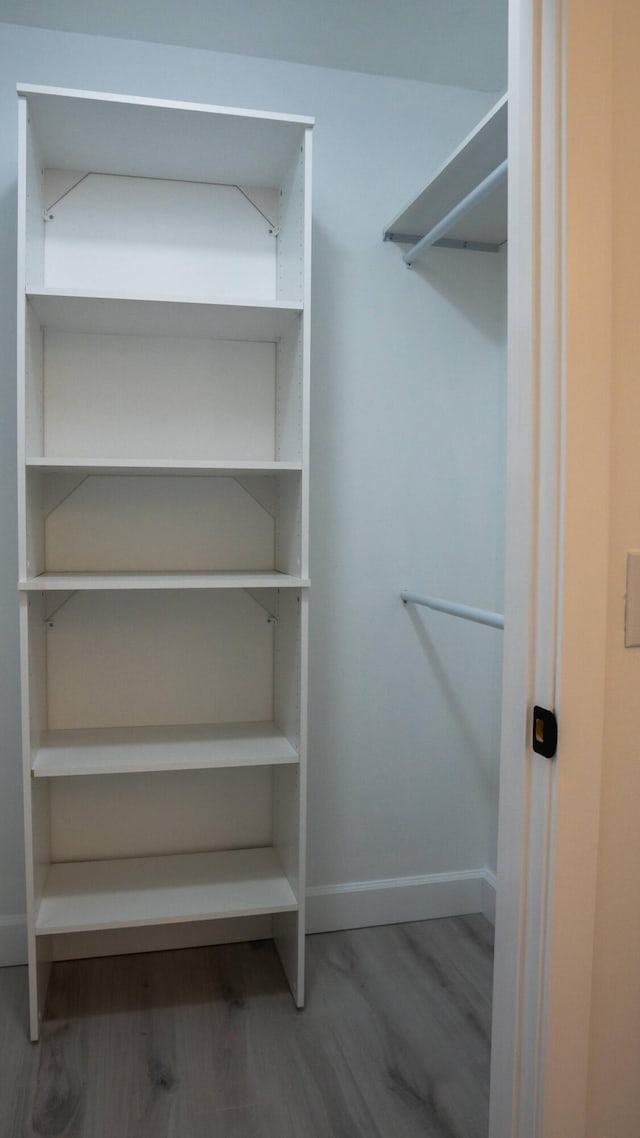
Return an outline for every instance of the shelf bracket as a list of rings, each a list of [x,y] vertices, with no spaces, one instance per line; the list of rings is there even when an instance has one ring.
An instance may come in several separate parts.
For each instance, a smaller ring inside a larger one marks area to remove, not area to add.
[[[276,238],[280,235],[280,226],[274,223],[253,200],[247,192],[239,185],[235,184],[234,188],[238,190],[254,209],[262,216],[269,226],[269,233]]]
[[[77,590],[74,590],[69,592],[65,595],[63,600],[58,603],[53,609],[53,610],[44,617],[43,624],[51,628],[54,627],[53,620],[55,616],[59,613],[76,594]]]
[[[277,606],[277,599],[278,595],[277,590],[259,590],[245,589],[244,591],[267,613],[268,623],[277,623],[278,619]],[[270,597],[272,603],[268,603]]]
[[[248,475],[242,476],[236,475],[234,479],[244,492],[255,501],[257,505],[273,519],[277,510],[277,489],[274,477],[256,475]]]
[[[48,206],[43,209],[43,218],[45,222],[53,220],[55,215],[51,212],[55,206],[74,190],[79,185],[89,177],[92,172],[88,172],[83,175]]]
[[[76,474],[68,475],[51,473],[51,480],[60,479],[62,482],[62,488],[59,483],[53,482],[53,486],[58,485],[61,496],[45,509],[43,520],[46,522],[52,514],[64,504],[92,475],[87,473],[79,478]],[[53,494],[49,498],[54,499]]]
[[[463,249],[469,251],[498,253],[502,247],[502,243],[494,242],[486,242],[443,237],[434,242],[434,247]],[[398,233],[387,231],[382,238],[386,242],[415,246],[423,239],[419,234],[412,234]]]
[[[88,171],[60,195],[49,205],[44,208],[42,212],[44,222],[54,220],[55,216],[52,211],[56,205],[71,193],[90,176],[113,177],[125,177],[149,180],[156,180],[177,181],[181,179],[159,179],[143,175],[122,175],[97,171]],[[241,186],[235,184],[231,184],[265,220],[269,227],[269,234],[277,239],[280,234],[281,227],[272,221]],[[205,182],[209,185],[230,185],[227,183]]]
[[[483,242],[479,241],[450,238],[442,238],[435,242],[433,247],[437,247],[466,250],[465,251],[479,252],[498,253],[502,247],[502,243],[492,242]]]

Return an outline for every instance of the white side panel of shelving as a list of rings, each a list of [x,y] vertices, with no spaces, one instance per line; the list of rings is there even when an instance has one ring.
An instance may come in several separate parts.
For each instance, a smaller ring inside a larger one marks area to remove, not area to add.
[[[43,732],[46,712],[46,651],[43,620],[43,607],[40,597],[27,598],[24,594],[20,600],[20,635],[22,668],[21,689],[22,711],[22,740],[24,771],[24,795],[28,941],[31,1022],[31,1039],[37,1039],[46,994],[51,956],[50,946],[38,944],[35,939],[35,917],[42,897],[51,859],[50,820],[50,794],[48,785],[35,785],[30,777],[31,751],[38,746]]]
[[[301,559],[303,524],[302,511],[302,478],[298,479],[280,479],[278,486],[278,524],[276,532],[275,566],[281,572],[296,575],[301,574]]]
[[[88,173],[46,212],[44,286],[72,290],[170,294],[177,298],[224,294],[235,298],[274,300],[276,293],[276,241],[269,222],[240,187]],[[55,201],[59,189],[49,185],[45,175],[46,206]],[[277,192],[271,192],[268,208],[274,217],[277,209]]]
[[[307,660],[308,614],[308,597],[303,593],[298,597],[289,593],[281,599],[276,646],[277,672],[275,691],[275,712],[277,720],[285,733],[295,744],[299,753],[299,766],[288,770],[274,769],[273,802],[274,847],[298,901],[298,911],[294,914],[283,914],[274,919],[274,935],[279,954],[298,1006],[304,1003],[306,860]]]
[[[46,608],[43,598],[37,594],[20,598],[21,613],[25,615],[25,664],[28,674],[24,677],[28,688],[29,766],[33,754],[40,745],[47,728],[47,653],[45,620]]]
[[[273,626],[264,610],[242,590],[222,591],[77,592],[62,606],[47,629],[48,659],[48,728],[131,726],[265,720],[272,717],[273,677]]]
[[[270,845],[272,840],[271,795],[271,769],[245,767],[240,769],[166,772],[118,775],[103,778],[68,778],[51,780],[52,861],[77,861],[196,852],[205,849],[232,849]]]
[[[303,366],[304,317],[291,324],[286,333],[277,345],[276,355],[276,457],[283,460],[302,460]]]
[[[301,702],[302,696],[301,679],[302,661],[301,612],[304,594],[292,590],[280,593],[278,600],[278,617],[276,630],[275,651],[276,666],[274,680],[274,721],[296,750],[299,746],[301,727]]]
[[[24,298],[20,297],[25,313],[25,357],[24,388],[21,381],[18,386],[19,412],[19,467],[18,476],[21,493],[20,498],[24,494],[24,520],[20,518],[19,566],[21,574],[36,575],[45,569],[44,534],[42,523],[42,500],[41,487],[27,477],[24,464],[26,454],[41,451],[44,436],[43,379],[44,370],[43,333],[29,305],[24,305]]]
[[[25,407],[26,454],[42,454],[44,442],[44,397],[43,390],[44,368],[44,352],[43,331],[30,305],[26,305]]]
[[[304,1006],[305,988],[307,753],[308,644],[308,592],[281,594],[276,650],[275,717],[290,738],[294,732],[299,755],[298,768],[274,770],[274,845],[298,901],[298,911],[274,916],[274,936],[277,949],[298,1007]],[[308,573],[310,353],[311,256],[311,165],[312,161],[311,132],[307,130],[303,152],[302,196],[303,200],[302,247],[301,253],[303,312],[297,337],[280,346],[284,351],[278,365],[289,375],[291,404],[298,409],[292,415],[290,404],[287,432],[295,432],[303,467],[299,486],[300,526],[298,545],[302,571]]]
[[[106,335],[98,336],[48,332],[45,339],[45,454],[121,458],[165,458],[274,459],[275,351],[273,343],[241,343],[236,341]]]
[[[43,160],[39,133],[24,100],[19,99],[20,114],[25,114],[25,177],[20,179],[20,193],[23,198],[25,210],[24,280],[21,286],[21,292],[29,285],[40,288],[44,282],[44,217]]]
[[[20,576],[26,572],[27,560],[26,517],[26,486],[24,466],[26,446],[27,394],[27,321],[25,293],[27,225],[28,204],[27,199],[27,184],[28,152],[30,144],[26,102],[20,99],[18,107],[18,190],[17,213],[17,262],[16,335],[17,487],[18,535],[18,571]],[[23,667],[25,662],[23,654]]]
[[[297,897],[300,897],[301,878],[300,873],[300,813],[298,805],[300,797],[300,769],[293,768],[274,771],[274,845],[278,853],[284,871]]]
[[[26,570],[27,575],[37,575],[45,571],[46,566],[43,519],[45,508],[43,504],[43,487],[41,482],[35,482],[27,476],[26,482],[25,503]]]
[[[280,193],[278,219],[280,228],[277,256],[277,294],[278,298],[293,297],[302,302],[304,291],[304,243],[305,221],[305,141],[301,141],[298,152],[282,184]]]
[[[312,174],[312,135],[310,129],[306,135],[304,156],[305,168],[304,277],[303,297],[304,309],[302,339],[302,352],[300,385],[302,394],[301,431],[301,453],[303,460],[303,470],[301,486],[302,512],[301,535],[301,564],[302,572],[305,577],[309,574],[309,504],[310,482],[310,436],[311,330],[311,265],[312,243],[312,201],[311,196]],[[304,648],[302,666],[306,676],[306,648]]]
[[[33,787],[30,776],[32,747],[38,746],[45,714],[45,674],[44,641],[40,598],[29,599],[24,595],[20,596],[19,625],[21,673],[21,724],[27,928],[27,946],[29,969],[30,1035],[33,1041],[38,1039],[48,984],[52,946],[38,944],[35,935],[35,919],[50,861],[49,787]],[[19,571],[24,572],[30,560],[37,562],[41,551],[34,549],[30,533],[31,507],[26,498],[25,457],[30,401],[39,366],[37,339],[34,345],[32,326],[27,325],[25,286],[27,264],[37,273],[41,263],[41,244],[29,242],[27,230],[38,220],[40,179],[35,140],[29,127],[26,102],[20,99],[18,110],[17,320],[17,420]]]
[[[128,571],[143,570],[196,571],[273,570],[274,564],[275,519],[233,478],[119,477],[90,475],[50,513],[45,523],[46,571]]]

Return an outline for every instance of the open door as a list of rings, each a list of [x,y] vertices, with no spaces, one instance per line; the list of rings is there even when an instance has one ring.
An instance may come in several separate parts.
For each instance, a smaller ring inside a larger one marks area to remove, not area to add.
[[[583,1138],[585,1129],[603,712],[606,617],[609,441],[608,414],[611,361],[611,291],[610,6],[567,0],[510,0],[509,218],[509,383],[507,537],[503,706],[490,1138]],[[532,746],[534,704],[554,710],[560,723],[557,756],[551,760],[535,753]]]

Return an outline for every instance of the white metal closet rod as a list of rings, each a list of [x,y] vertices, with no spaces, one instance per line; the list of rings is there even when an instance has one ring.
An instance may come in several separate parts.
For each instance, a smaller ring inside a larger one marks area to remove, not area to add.
[[[409,266],[438,240],[446,236],[456,222],[461,218],[472,208],[485,198],[506,175],[509,161],[505,158],[501,164],[497,167],[431,229],[403,256],[404,262]]]
[[[467,620],[500,629],[504,629],[504,618],[502,614],[456,603],[439,598],[419,594],[407,591],[402,591],[401,598],[404,604],[409,603],[419,605]]]

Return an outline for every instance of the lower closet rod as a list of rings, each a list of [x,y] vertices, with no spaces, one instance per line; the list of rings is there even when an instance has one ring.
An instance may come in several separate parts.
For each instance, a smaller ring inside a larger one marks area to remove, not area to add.
[[[411,603],[422,606],[467,620],[500,629],[504,629],[504,618],[502,614],[456,603],[439,598],[406,591],[400,593],[403,604]]]
[[[491,193],[496,186],[507,176],[508,160],[505,159],[489,174],[443,218],[426,233],[403,257],[403,261],[410,267],[421,254],[433,246],[438,240],[447,236],[454,224]]]

